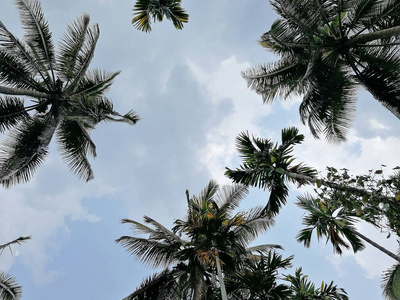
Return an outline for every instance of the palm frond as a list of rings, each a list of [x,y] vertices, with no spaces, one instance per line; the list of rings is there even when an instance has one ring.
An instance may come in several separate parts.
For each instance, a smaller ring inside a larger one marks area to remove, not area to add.
[[[22,122],[18,127],[11,131],[7,139],[0,152],[0,182],[3,186],[8,187],[21,182],[28,182],[35,170],[42,162],[47,153],[48,146],[59,122],[59,118],[51,116],[43,117],[39,116]]]
[[[17,300],[21,299],[22,295],[22,287],[18,285],[18,284],[15,279],[8,274],[1,271],[0,272],[0,299],[3,300]]]
[[[158,242],[154,240],[150,239],[133,237],[129,236],[123,236],[116,240],[117,243],[121,244],[121,246],[125,248],[128,253],[137,257],[140,261],[153,267],[164,267],[169,265],[176,261],[175,252],[179,249],[180,245],[176,243],[171,245],[162,242]]]
[[[59,58],[61,67],[60,72],[67,80],[66,86],[64,92],[72,95],[86,93],[91,96],[95,91],[98,96],[111,85],[112,81],[120,72],[108,73],[103,73],[96,69],[92,71],[88,72],[88,68],[93,57],[100,32],[97,23],[91,27],[88,26],[89,16],[85,14],[69,27],[61,45]],[[79,47],[76,51],[75,47]]]
[[[87,56],[92,56],[94,52],[90,50],[94,45],[90,43],[90,42],[94,42],[98,39],[93,39],[87,40],[87,34],[89,26],[90,18],[87,14],[84,14],[67,27],[67,31],[64,35],[59,45],[60,50],[57,57],[59,62],[58,70],[61,76],[61,79],[67,82],[75,78],[76,75],[82,73],[80,72],[82,61],[86,65],[88,61]],[[86,55],[81,55],[84,50]],[[84,44],[89,42],[89,44]]]
[[[26,111],[24,105],[24,101],[19,98],[15,97],[0,97],[0,133],[10,129],[16,125],[19,121],[23,121],[30,117]]]
[[[125,300],[150,299],[169,300],[171,296],[176,288],[177,283],[176,283],[174,275],[177,271],[173,270],[166,269],[161,272],[153,274],[153,275],[145,279],[135,291],[132,294],[122,299]]]
[[[9,248],[11,252],[11,246],[16,244],[20,245],[22,242],[26,242],[27,240],[31,239],[31,236],[27,236],[23,237],[22,236],[10,242],[0,245],[0,254],[5,250],[3,249]]]
[[[21,21],[25,30],[25,38],[26,42],[32,50],[32,54],[33,54],[38,66],[42,67],[42,74],[46,74],[44,80],[54,87],[56,78],[55,79],[54,68],[55,60],[54,47],[50,30],[47,21],[46,22],[39,0],[33,0],[27,1],[25,0],[14,0],[19,10]]]
[[[121,72],[103,72],[97,69],[85,72],[85,77],[79,81],[79,87],[77,87],[71,95],[72,98],[77,98],[83,95],[86,97],[95,96],[100,96],[110,87],[112,83],[115,78]]]
[[[384,272],[382,278],[382,282],[383,296],[388,300],[395,300],[400,298],[400,264],[396,264]]]
[[[88,181],[94,178],[93,172],[87,156],[89,154],[96,158],[96,147],[90,137],[87,126],[81,122],[74,120],[69,120],[68,118],[64,118],[57,128],[57,138],[63,159],[69,166],[70,170],[80,178]]]

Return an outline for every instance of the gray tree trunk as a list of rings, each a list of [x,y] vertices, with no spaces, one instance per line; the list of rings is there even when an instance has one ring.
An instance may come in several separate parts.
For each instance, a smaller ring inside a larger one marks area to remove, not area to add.
[[[376,39],[389,38],[395,36],[400,36],[400,26],[397,26],[390,28],[359,35],[349,40],[347,43],[348,46],[353,47],[357,45],[364,44],[371,41],[378,40]]]
[[[383,247],[371,240],[367,237],[360,233],[356,231],[354,233],[362,239],[378,249],[396,260],[400,262],[400,257],[397,255],[391,252],[385,248]]]
[[[217,249],[216,252],[216,262],[218,275],[220,284],[221,294],[222,300],[227,300],[227,295],[223,277],[222,272],[219,256],[219,253]]]

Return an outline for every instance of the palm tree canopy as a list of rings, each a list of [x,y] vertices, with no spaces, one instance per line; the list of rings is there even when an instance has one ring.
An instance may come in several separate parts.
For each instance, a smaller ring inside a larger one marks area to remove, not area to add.
[[[339,300],[348,300],[349,298],[346,293],[344,289],[338,287],[331,282],[329,285],[323,282],[322,281],[321,288],[316,288],[314,283],[313,283],[308,280],[308,276],[302,273],[302,268],[298,268],[295,273],[295,275],[285,275],[285,280],[291,284],[292,295],[287,299],[296,300],[306,300],[316,299]]]
[[[282,130],[281,139],[281,144],[274,143],[269,139],[265,139],[254,137],[250,137],[247,132],[241,133],[236,139],[236,147],[243,160],[243,164],[235,170],[227,168],[225,174],[236,183],[262,188],[266,188],[271,192],[265,210],[272,216],[278,214],[282,206],[285,204],[289,189],[287,185],[287,181],[291,181],[300,185],[307,182],[307,177],[311,178],[317,174],[315,170],[306,166],[302,163],[295,165],[293,164],[294,158],[292,154],[294,145],[299,144],[304,140],[304,136],[298,132],[298,129],[292,127]],[[306,179],[302,180],[294,179],[289,173],[298,175]]]
[[[280,57],[278,61],[244,71],[243,75],[250,87],[263,97],[265,103],[271,102],[278,96],[285,98],[292,96],[303,96],[299,111],[303,123],[307,124],[315,137],[325,136],[329,141],[343,141],[351,125],[355,110],[355,90],[357,85],[361,85],[397,117],[400,118],[400,48],[398,47],[400,34],[400,3],[396,0],[381,1],[377,0],[270,0],[280,17],[272,25],[270,30],[261,37],[261,45],[275,53]]]
[[[272,248],[281,247],[276,245],[260,245],[247,249],[248,245],[261,233],[265,231],[273,224],[273,220],[265,215],[262,207],[256,207],[246,212],[235,212],[240,202],[247,194],[247,187],[240,185],[235,185],[228,187],[221,187],[213,181],[210,181],[200,194],[187,199],[188,211],[186,218],[174,221],[174,226],[171,231],[149,217],[145,217],[145,222],[152,226],[148,226],[126,218],[122,222],[131,224],[134,235],[145,233],[146,237],[130,236],[123,236],[117,240],[129,253],[134,255],[140,260],[154,267],[172,268],[175,277],[179,284],[173,288],[192,290],[198,295],[207,293],[206,288],[212,286],[210,282],[218,260],[219,258],[225,274],[236,270],[244,258],[254,256],[253,252],[265,253]],[[150,286],[154,280],[159,280],[158,276],[144,285]],[[167,275],[172,273],[166,272]]]
[[[181,0],[137,0],[133,10],[134,12],[134,18],[132,19],[132,23],[138,31],[150,32],[152,30],[151,25],[151,20],[160,22],[163,20],[164,16],[168,19],[172,21],[175,28],[178,29],[183,29],[183,23],[188,23],[189,16],[181,6]]]
[[[296,237],[298,241],[303,243],[306,247],[310,246],[313,231],[315,230],[318,238],[327,237],[327,243],[329,240],[332,244],[335,252],[342,255],[342,247],[349,249],[350,245],[354,252],[356,252],[364,249],[365,247],[361,239],[356,234],[356,230],[353,225],[356,221],[352,216],[353,214],[344,208],[338,209],[333,208],[328,204],[318,199],[315,199],[308,195],[304,196],[299,196],[296,204],[301,208],[305,210],[307,214],[303,219],[303,224],[307,226],[306,228],[302,229]]]
[[[120,72],[104,72],[97,69],[88,70],[99,35],[99,25],[89,26],[90,17],[85,14],[69,25],[56,54],[51,33],[38,0],[15,0],[25,33],[23,42],[17,38],[0,22],[0,94],[5,95],[0,97],[0,133],[9,132],[0,150],[0,183],[6,187],[29,180],[35,170],[42,162],[47,154],[50,141],[56,134],[62,156],[73,172],[85,181],[93,178],[93,173],[87,155],[96,156],[96,148],[88,133],[102,121],[114,121],[135,124],[139,119],[134,110],[122,115],[114,110],[112,102],[103,95]],[[25,106],[26,97],[34,103],[29,106]]]

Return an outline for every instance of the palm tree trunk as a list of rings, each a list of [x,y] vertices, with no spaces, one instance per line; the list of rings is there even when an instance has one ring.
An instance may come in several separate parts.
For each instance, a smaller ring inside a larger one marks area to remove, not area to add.
[[[391,252],[385,248],[383,247],[371,240],[367,237],[360,233],[356,231],[354,233],[362,239],[378,249],[396,260],[400,262],[400,257]]]
[[[226,290],[222,273],[222,271],[219,256],[218,250],[216,250],[216,262],[218,275],[220,284],[221,294],[222,300],[227,300],[227,297]]]
[[[397,26],[390,28],[376,31],[369,33],[359,35],[347,41],[347,45],[351,47],[357,45],[364,44],[371,41],[379,39],[388,38],[395,36],[400,36],[400,26]]]

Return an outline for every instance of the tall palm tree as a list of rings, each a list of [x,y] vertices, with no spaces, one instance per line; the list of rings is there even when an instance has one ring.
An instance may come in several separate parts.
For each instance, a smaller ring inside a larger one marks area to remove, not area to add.
[[[59,46],[59,52],[56,54],[52,36],[38,0],[15,0],[25,32],[24,41],[18,40],[0,21],[0,94],[5,95],[0,97],[0,134],[9,131],[8,136],[0,149],[0,183],[6,187],[29,180],[37,167],[42,163],[48,151],[49,144],[54,134],[56,134],[62,156],[73,172],[85,181],[93,178],[93,173],[87,155],[97,156],[95,145],[88,132],[102,121],[114,121],[135,124],[139,119],[136,113],[132,111],[122,115],[114,110],[112,102],[103,95],[119,72],[103,72],[97,69],[88,70],[99,35],[99,25],[89,26],[89,16],[84,14],[70,25]],[[33,104],[26,106],[24,102],[29,99]]]
[[[294,157],[291,154],[293,150],[293,146],[301,143],[304,139],[304,135],[299,134],[297,128],[291,127],[282,130],[281,139],[281,145],[274,143],[269,139],[265,139],[254,137],[250,137],[247,132],[241,133],[236,139],[236,147],[244,162],[240,167],[235,170],[227,168],[225,174],[236,183],[267,189],[271,192],[265,210],[272,216],[278,214],[282,206],[285,204],[289,189],[287,182],[290,181],[300,184],[304,184],[313,180],[317,173],[314,169],[308,167],[301,163],[293,166]]]
[[[344,208],[332,208],[329,204],[306,195],[307,196],[299,196],[296,204],[307,212],[307,214],[303,219],[303,224],[307,226],[306,228],[302,229],[296,237],[298,242],[302,242],[306,247],[310,246],[313,231],[315,230],[317,234],[317,238],[325,237],[332,243],[335,252],[342,255],[342,247],[349,249],[350,245],[354,253],[365,248],[362,239],[381,251],[398,261],[400,261],[400,257],[374,242],[365,236],[358,232],[354,226],[356,213]]]
[[[291,288],[292,294],[286,299],[295,300],[315,300],[319,299],[334,300],[348,300],[349,298],[346,292],[341,288],[339,288],[332,282],[328,285],[322,281],[321,288],[316,288],[314,283],[310,282],[307,276],[302,273],[302,269],[300,268],[296,270],[295,275],[286,275],[284,279],[291,284]]]
[[[264,252],[272,247],[280,247],[276,245],[264,245],[248,248],[247,247],[259,234],[269,228],[274,222],[262,213],[262,207],[257,207],[244,213],[233,213],[239,203],[247,193],[247,188],[239,185],[220,188],[215,182],[211,181],[198,197],[188,198],[188,213],[186,218],[182,220],[176,220],[174,228],[169,230],[151,218],[145,216],[145,222],[151,224],[154,228],[149,227],[138,222],[126,219],[122,222],[131,224],[135,234],[148,234],[148,238],[142,238],[134,236],[124,236],[116,240],[130,253],[134,255],[144,262],[154,267],[168,268],[167,275],[173,274],[175,284],[168,284],[176,290],[183,291],[187,294],[193,293],[193,299],[203,299],[213,291],[208,288],[216,286],[217,282],[214,276],[215,272],[219,278],[218,283],[224,298],[224,281],[222,272],[226,274],[235,270],[243,259],[255,251]],[[219,269],[216,273],[215,268]]]
[[[132,23],[136,29],[146,32],[150,32],[152,30],[151,25],[151,20],[160,22],[163,20],[164,16],[168,19],[172,21],[176,29],[183,29],[183,23],[187,23],[189,16],[181,6],[181,0],[137,0],[133,10],[134,12],[134,17]]]
[[[15,279],[8,274],[0,270],[0,300],[19,300],[22,296],[22,287],[18,285]],[[20,244],[30,239],[32,237],[29,236],[25,237],[20,237],[12,241],[2,245],[0,245],[0,255],[7,248],[9,248],[12,254],[11,246],[16,244]]]
[[[315,137],[323,136],[332,141],[343,141],[351,124],[355,109],[355,90],[359,84],[370,92],[374,98],[393,113],[396,117],[400,119],[400,50],[399,46],[400,28],[400,2],[396,0],[379,1],[374,0],[270,0],[280,17],[272,25],[270,30],[262,36],[260,44],[280,56],[278,61],[243,71],[243,76],[253,90],[262,95],[264,103],[272,102],[278,95],[284,98],[299,95],[303,97],[299,112],[303,123],[308,125]]]

